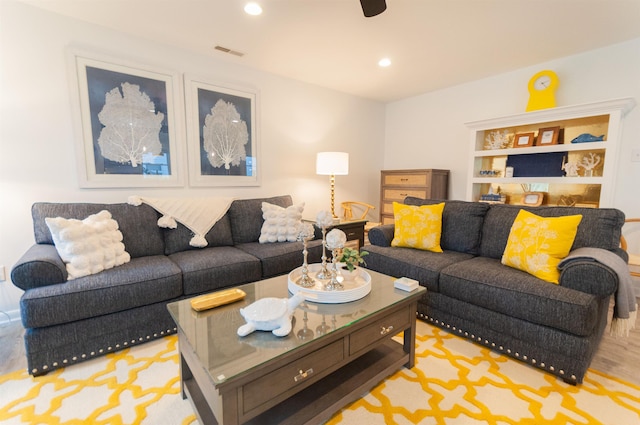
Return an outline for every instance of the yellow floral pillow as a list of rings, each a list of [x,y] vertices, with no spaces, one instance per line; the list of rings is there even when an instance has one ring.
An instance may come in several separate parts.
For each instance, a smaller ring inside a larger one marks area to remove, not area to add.
[[[440,246],[441,233],[442,229],[442,212],[446,203],[441,203],[432,205],[414,206],[406,205],[394,202],[393,205],[395,224],[395,230],[393,239],[391,245],[397,247],[407,247],[436,252],[443,252]]]
[[[568,255],[573,244],[582,215],[578,215],[544,218],[524,210],[520,210],[511,228],[507,244],[501,262],[505,265],[527,272],[541,279],[555,284],[559,284],[559,272],[557,266],[563,258]]]

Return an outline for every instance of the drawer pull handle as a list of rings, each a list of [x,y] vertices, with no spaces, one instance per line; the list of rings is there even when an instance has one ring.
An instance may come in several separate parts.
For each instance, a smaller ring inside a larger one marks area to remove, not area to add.
[[[351,232],[347,234],[348,237],[356,235],[356,232]]]
[[[314,372],[312,368],[310,368],[305,372],[301,370],[299,370],[299,374],[294,377],[294,382],[298,382],[301,381],[309,376]]]
[[[405,197],[409,194],[405,193],[401,193],[399,194],[403,197]]]
[[[386,335],[392,331],[393,331],[394,327],[392,324],[391,326],[385,327],[381,327],[380,335]]]
[[[404,182],[410,180],[407,178],[401,178],[400,180]]]

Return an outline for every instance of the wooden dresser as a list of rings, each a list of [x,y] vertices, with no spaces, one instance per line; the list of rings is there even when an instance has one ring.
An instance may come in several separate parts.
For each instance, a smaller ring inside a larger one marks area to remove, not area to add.
[[[381,196],[380,219],[383,224],[393,224],[394,220],[393,209],[393,202],[403,202],[407,196],[412,196],[427,199],[447,199],[448,187],[449,170],[427,169],[412,169],[408,170],[381,170]]]

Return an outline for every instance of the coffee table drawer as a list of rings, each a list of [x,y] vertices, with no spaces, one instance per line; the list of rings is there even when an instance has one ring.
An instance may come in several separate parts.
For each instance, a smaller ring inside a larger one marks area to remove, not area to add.
[[[403,310],[389,315],[378,321],[374,324],[366,327],[353,333],[350,338],[349,351],[351,355],[381,340],[395,335],[410,326],[410,313],[409,309]]]
[[[342,361],[344,357],[344,340],[340,339],[305,356],[291,363],[261,377],[243,386],[243,396],[244,412],[247,413],[267,402],[273,400],[279,395],[320,375],[326,370]]]

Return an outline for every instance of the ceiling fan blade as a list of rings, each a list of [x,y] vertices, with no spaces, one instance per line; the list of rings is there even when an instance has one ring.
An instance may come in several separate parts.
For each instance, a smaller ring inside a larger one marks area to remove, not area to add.
[[[360,0],[363,11],[365,17],[372,17],[377,15],[385,11],[387,6],[385,0]]]

